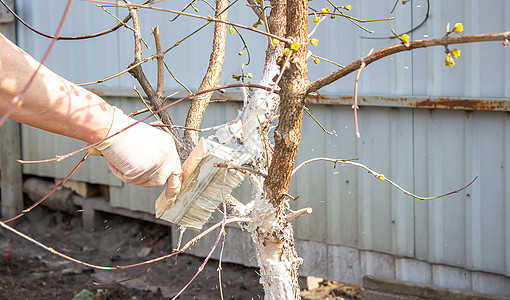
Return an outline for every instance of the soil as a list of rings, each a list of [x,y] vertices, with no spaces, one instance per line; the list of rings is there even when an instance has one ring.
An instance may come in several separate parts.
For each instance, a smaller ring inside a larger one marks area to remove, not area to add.
[[[95,269],[61,258],[13,233],[2,228],[0,234],[0,299],[74,299],[78,300],[121,299],[169,299],[176,295],[193,277],[204,260],[190,255],[181,255],[167,260],[149,271],[147,266],[124,270],[106,271]],[[172,252],[169,227],[113,215],[107,217],[104,222],[104,230],[96,231],[87,231],[82,228],[80,217],[70,215],[42,207],[38,207],[22,218],[8,224],[50,247],[85,262],[106,266],[126,265],[167,254]],[[264,294],[256,269],[233,264],[221,263],[221,278],[223,299],[264,299]],[[210,260],[203,270],[178,299],[221,299],[219,287],[218,261]],[[317,289],[302,292],[303,299],[363,299],[362,287],[327,281],[323,281]],[[141,276],[121,283],[111,283],[139,275]]]

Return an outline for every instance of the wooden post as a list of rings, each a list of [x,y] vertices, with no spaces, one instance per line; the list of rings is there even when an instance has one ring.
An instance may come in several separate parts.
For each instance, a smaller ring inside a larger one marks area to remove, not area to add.
[[[23,208],[22,177],[21,165],[16,160],[21,158],[20,143],[20,127],[19,123],[8,120],[0,129],[0,163],[1,181],[0,185],[1,189],[1,210],[3,219],[11,217],[21,212]],[[2,6],[0,9],[0,32],[12,41],[16,42],[15,35],[15,30],[14,17]],[[14,0],[5,1],[10,7],[14,7]]]

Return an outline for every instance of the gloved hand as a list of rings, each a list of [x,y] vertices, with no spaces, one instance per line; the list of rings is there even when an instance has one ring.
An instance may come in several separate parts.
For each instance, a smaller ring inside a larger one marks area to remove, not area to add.
[[[98,145],[88,150],[89,153],[95,155],[101,154],[107,159],[109,167],[115,176],[121,181],[145,187],[156,187],[168,183],[165,192],[167,198],[174,197],[179,192],[181,185],[182,170],[179,157],[172,137],[168,134],[151,126],[144,123],[139,123],[122,132],[104,141]],[[119,108],[115,108],[114,116],[109,134],[109,136],[136,122],[137,121],[125,115]]]

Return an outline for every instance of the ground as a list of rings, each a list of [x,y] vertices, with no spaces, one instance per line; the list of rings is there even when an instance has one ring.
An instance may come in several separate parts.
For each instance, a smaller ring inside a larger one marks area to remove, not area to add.
[[[133,299],[170,299],[191,280],[204,259],[188,255],[182,255],[168,260],[146,273],[149,266],[126,270],[104,271],[84,266],[59,257],[24,239],[8,231],[0,229],[0,280],[0,299]],[[21,219],[9,224],[46,245],[85,262],[106,266],[125,265],[171,253],[170,232],[169,227],[118,216],[106,216],[103,230],[87,231],[82,228],[80,216],[73,216],[41,207],[34,210]],[[258,280],[257,269],[233,264],[222,263],[221,277],[224,299],[263,299],[263,289]],[[211,260],[179,299],[221,299],[219,290],[218,261]],[[324,281],[319,288],[309,291],[303,291],[303,299],[362,299],[363,292],[361,287]],[[104,284],[126,279],[142,273],[140,277],[118,284]]]

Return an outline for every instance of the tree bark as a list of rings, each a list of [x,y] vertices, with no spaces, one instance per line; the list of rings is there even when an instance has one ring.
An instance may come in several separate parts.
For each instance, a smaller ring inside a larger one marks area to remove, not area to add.
[[[255,244],[257,252],[257,260],[260,267],[261,282],[265,291],[265,299],[300,299],[300,293],[298,281],[298,269],[302,262],[295,250],[293,229],[286,216],[287,203],[284,199],[289,187],[290,179],[294,165],[297,151],[301,137],[301,126],[307,83],[307,64],[306,60],[308,37],[308,18],[307,13],[308,5],[307,1],[293,0],[287,0],[285,4],[281,1],[273,1],[271,13],[274,18],[268,22],[270,28],[277,30],[278,26],[281,34],[282,28],[286,28],[286,36],[301,46],[297,51],[292,52],[288,65],[280,64],[280,68],[285,68],[280,84],[280,114],[279,121],[275,134],[275,146],[268,172],[263,188],[258,191],[255,187],[254,195],[252,239]],[[270,59],[269,55],[266,59],[266,67]],[[291,44],[285,46],[291,49]],[[279,58],[282,62],[286,59]]]
[[[227,24],[219,22],[215,22],[214,27],[213,45],[210,56],[208,69],[197,91],[201,91],[212,88],[218,85],[220,81],[220,77],[225,55]],[[189,109],[186,121],[186,127],[198,129],[201,123],[203,115],[209,103],[213,92],[202,94],[193,99]],[[228,0],[217,0],[216,9],[217,13],[216,18],[223,20],[227,20],[227,11],[223,11],[228,7]],[[194,144],[198,143],[198,131],[188,130],[185,133],[185,138]]]
[[[308,5],[308,1],[288,0],[286,16],[287,18],[287,37],[291,39],[300,46],[298,50],[290,53],[291,57],[288,66],[284,71],[280,85],[280,113],[279,122],[274,134],[275,142],[274,153],[265,184],[266,190],[270,199],[275,206],[279,206],[282,201],[281,195],[287,193],[294,164],[298,148],[301,138],[301,131],[304,103],[307,93],[307,73],[308,69],[306,57],[307,53],[308,33],[308,18],[307,13]],[[290,48],[291,44],[286,46]]]

